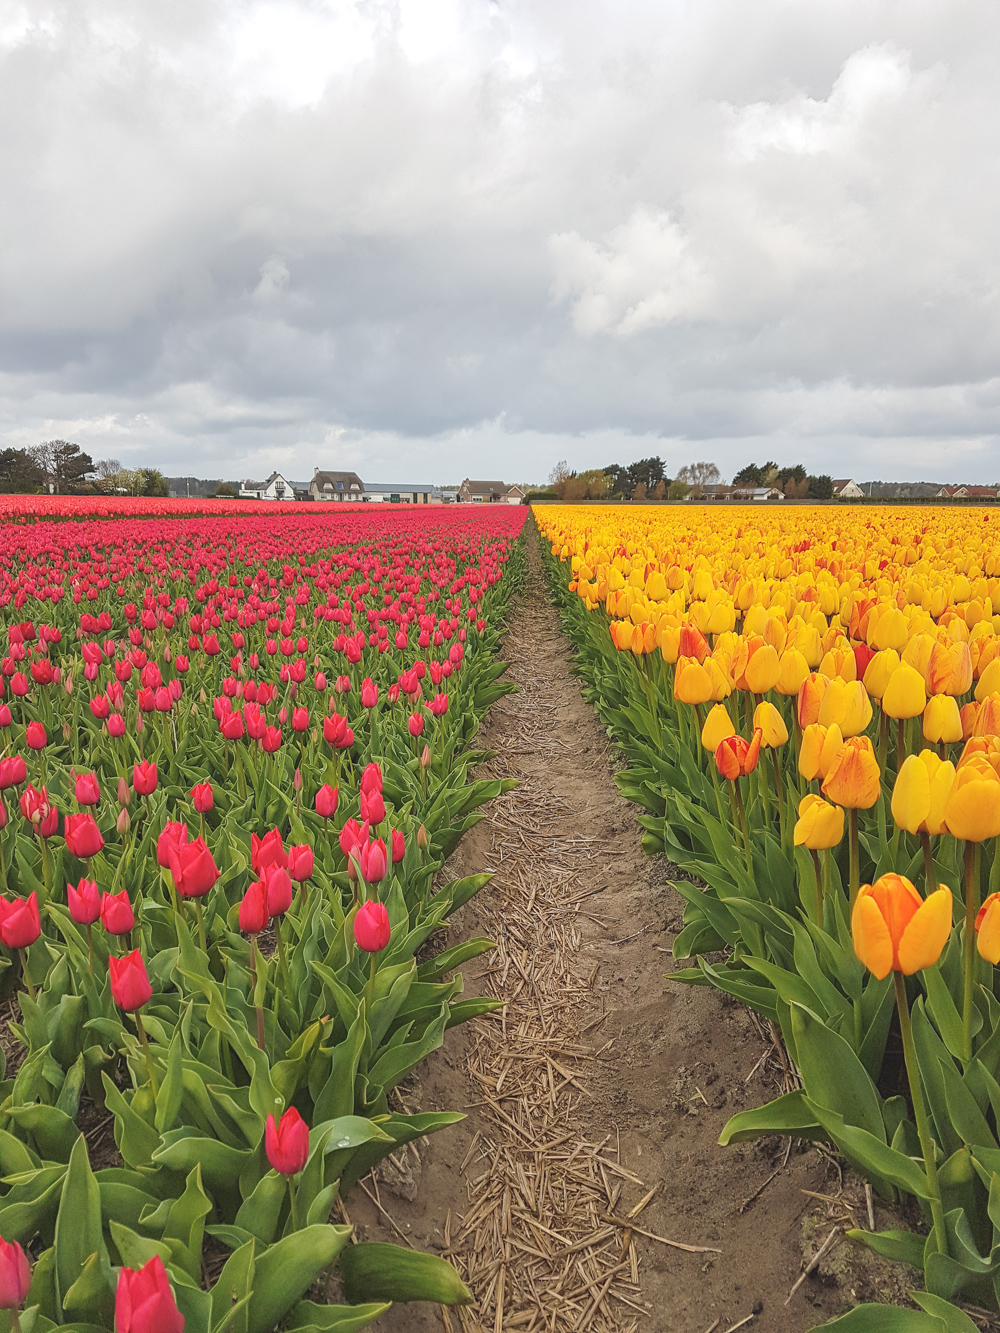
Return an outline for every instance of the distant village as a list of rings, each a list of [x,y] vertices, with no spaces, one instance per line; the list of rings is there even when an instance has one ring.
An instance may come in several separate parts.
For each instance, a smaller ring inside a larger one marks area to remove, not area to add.
[[[317,470],[309,482],[291,479],[276,471],[263,480],[249,479],[228,482],[220,479],[204,480],[193,477],[165,477],[169,496],[176,498],[203,497],[222,494],[253,500],[331,503],[383,503],[426,505],[451,504],[522,504],[526,492],[519,486],[499,481],[465,479],[458,488],[444,488],[426,483],[398,483],[364,482],[356,472]]]

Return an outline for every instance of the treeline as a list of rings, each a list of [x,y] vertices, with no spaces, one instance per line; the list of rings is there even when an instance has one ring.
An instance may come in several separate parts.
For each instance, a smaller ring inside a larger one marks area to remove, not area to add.
[[[53,440],[23,449],[7,448],[0,451],[0,493],[84,495],[105,494],[114,495],[165,496],[169,493],[166,480],[156,468],[127,469],[116,459],[94,460],[76,444],[63,440]]]
[[[613,463],[601,468],[577,472],[571,469],[565,460],[560,461],[549,476],[549,490],[535,493],[528,499],[550,495],[567,502],[590,500],[670,500],[699,499],[707,495],[718,495],[723,484],[718,467],[713,463],[704,461],[687,464],[679,468],[673,480],[667,476],[663,459],[651,457],[625,465]],[[789,499],[827,500],[833,498],[833,483],[830,475],[810,475],[801,464],[781,467],[770,461],[761,465],[751,463],[742,468],[733,479],[732,487],[777,488]]]

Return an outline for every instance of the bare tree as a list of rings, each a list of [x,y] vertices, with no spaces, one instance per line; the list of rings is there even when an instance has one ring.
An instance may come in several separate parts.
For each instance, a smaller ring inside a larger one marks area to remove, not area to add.
[[[558,498],[562,499],[565,495],[566,483],[570,481],[575,475],[565,460],[559,460],[549,475],[549,483]]]

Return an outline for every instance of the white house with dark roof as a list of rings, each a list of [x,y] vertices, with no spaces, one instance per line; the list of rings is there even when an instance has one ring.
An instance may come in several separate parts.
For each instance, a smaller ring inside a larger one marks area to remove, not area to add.
[[[361,479],[355,472],[339,471],[324,471],[317,468],[308,488],[314,500],[320,502],[348,502],[361,503],[365,488]]]
[[[853,479],[834,479],[832,483],[833,487],[833,498],[838,499],[850,499],[863,498],[864,492]]]
[[[458,502],[463,503],[499,503],[520,504],[524,497],[524,492],[520,487],[510,485],[501,481],[492,481],[472,480],[467,478],[462,483],[458,492]]]
[[[241,482],[239,492],[240,498],[252,498],[260,500],[272,501],[295,500],[294,485],[277,472],[272,472],[265,481],[258,481],[250,479],[245,479]]]

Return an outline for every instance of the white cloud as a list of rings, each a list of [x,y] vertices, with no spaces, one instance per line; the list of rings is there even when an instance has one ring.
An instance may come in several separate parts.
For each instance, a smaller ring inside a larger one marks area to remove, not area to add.
[[[592,465],[660,449],[671,467],[714,451],[724,471],[755,450],[898,476],[928,461],[999,475],[996,366],[1000,363],[1000,185],[994,167],[1000,92],[989,56],[1000,38],[1000,10],[972,0],[839,0],[836,5],[734,0],[550,0],[174,0],[167,6],[137,6],[128,0],[12,0],[0,18],[0,433],[11,443],[74,430],[94,453],[133,451],[172,470],[259,471],[270,454],[302,476],[334,452],[396,475],[422,462],[443,480],[504,459],[527,480],[564,455]]]

